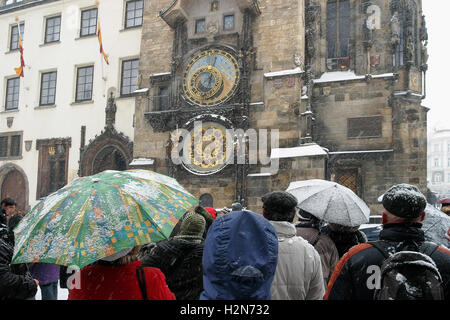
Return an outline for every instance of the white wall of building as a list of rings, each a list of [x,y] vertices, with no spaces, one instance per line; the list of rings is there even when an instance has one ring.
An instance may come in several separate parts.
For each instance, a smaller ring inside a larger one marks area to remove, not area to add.
[[[124,30],[125,0],[101,0],[97,10],[102,32],[104,49],[109,56],[110,65],[105,64],[100,54],[97,36],[79,39],[81,14],[82,9],[96,6],[93,0],[67,0],[52,2],[0,15],[0,133],[18,131],[23,131],[23,141],[33,140],[31,151],[26,151],[23,143],[21,160],[0,160],[0,167],[10,162],[19,166],[25,171],[29,184],[29,203],[32,207],[36,202],[39,151],[36,150],[36,140],[41,139],[72,137],[69,158],[68,181],[77,177],[81,131],[81,126],[86,126],[86,144],[103,130],[105,123],[105,109],[107,102],[107,91],[112,87],[116,88],[116,96],[119,95],[121,76],[121,58],[139,57],[141,37],[141,27]],[[19,51],[9,52],[9,36],[11,25],[17,23],[16,19],[25,23],[24,40],[25,77],[20,79],[19,107],[17,111],[5,112],[6,78],[15,76],[14,68],[20,66],[20,55]],[[93,103],[75,104],[76,66],[94,64]],[[122,132],[132,141],[134,137],[133,118],[135,103],[135,97],[117,99],[116,130]],[[46,108],[39,108],[41,72],[57,69],[56,107]],[[46,17],[58,14],[62,16],[61,24],[60,43],[44,44],[45,26]],[[13,124],[9,129],[7,124],[7,117],[14,117]]]
[[[428,138],[428,185],[431,190],[438,193],[439,197],[441,198],[450,196],[450,128],[435,128],[434,132],[431,132]]]

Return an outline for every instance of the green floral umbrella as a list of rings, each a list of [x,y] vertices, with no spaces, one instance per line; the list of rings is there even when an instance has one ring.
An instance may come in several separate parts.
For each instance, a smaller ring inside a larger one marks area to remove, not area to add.
[[[38,262],[62,265],[83,267],[110,255],[135,246],[167,239],[176,224],[183,214],[197,204],[198,200],[184,189],[175,179],[148,170],[130,170],[121,172],[117,171],[106,171],[92,176],[79,178],[42,200],[24,218],[14,231],[17,237],[12,264]]]

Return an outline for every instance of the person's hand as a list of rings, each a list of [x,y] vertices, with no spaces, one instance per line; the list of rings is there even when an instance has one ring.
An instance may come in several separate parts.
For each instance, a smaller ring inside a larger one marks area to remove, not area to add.
[[[37,287],[38,285],[39,287],[39,280],[35,279],[33,279],[35,282]]]

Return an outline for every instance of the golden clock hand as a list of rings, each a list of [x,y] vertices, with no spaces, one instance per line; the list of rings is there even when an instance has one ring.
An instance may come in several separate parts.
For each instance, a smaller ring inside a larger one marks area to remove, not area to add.
[[[210,75],[208,79],[208,88],[211,88],[211,82],[213,74],[211,72]],[[214,55],[214,61],[212,67],[210,64],[210,68],[214,67],[217,60],[217,55]]]

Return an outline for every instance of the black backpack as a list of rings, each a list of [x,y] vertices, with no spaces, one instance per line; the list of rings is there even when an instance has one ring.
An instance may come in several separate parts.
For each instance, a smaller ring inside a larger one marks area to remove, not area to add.
[[[444,300],[444,293],[442,279],[441,275],[436,265],[431,256],[438,247],[435,243],[426,242],[420,246],[416,243],[411,241],[400,243],[396,248],[384,241],[379,241],[370,243],[382,253],[385,259],[381,267],[380,286],[374,291],[374,300]]]

